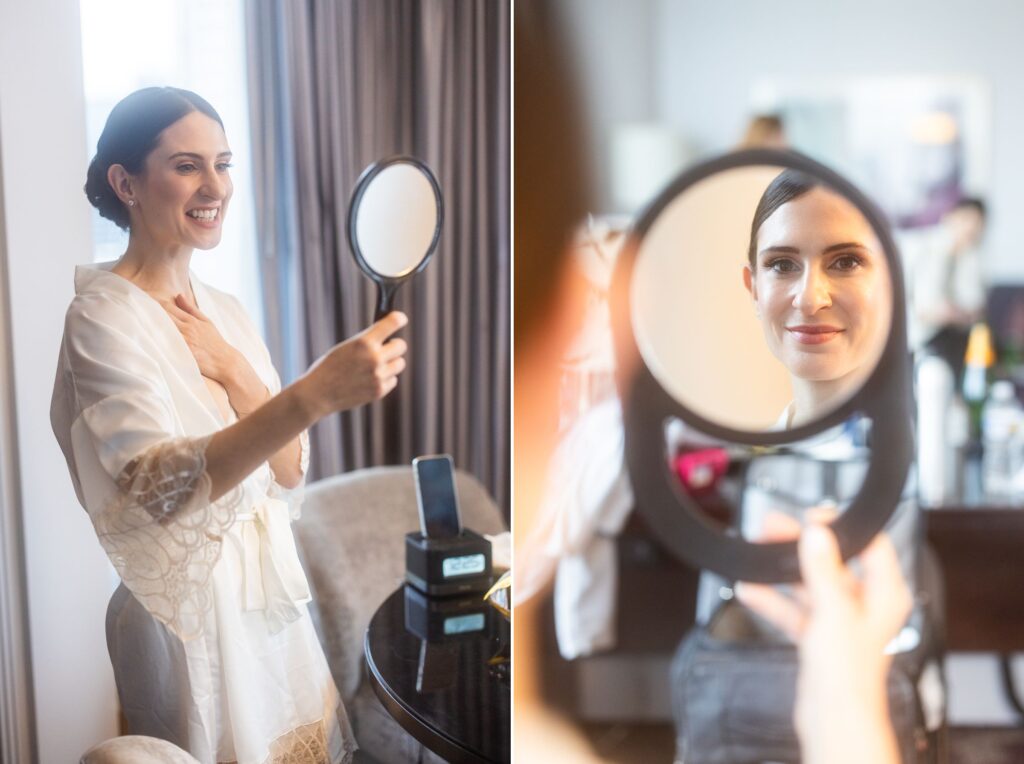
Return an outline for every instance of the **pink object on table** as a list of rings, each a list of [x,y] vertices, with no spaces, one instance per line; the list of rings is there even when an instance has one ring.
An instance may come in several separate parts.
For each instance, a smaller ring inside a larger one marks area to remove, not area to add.
[[[694,496],[706,493],[714,489],[722,476],[727,471],[729,464],[729,458],[725,449],[717,448],[709,448],[699,450],[682,452],[673,459],[673,466],[685,489]]]

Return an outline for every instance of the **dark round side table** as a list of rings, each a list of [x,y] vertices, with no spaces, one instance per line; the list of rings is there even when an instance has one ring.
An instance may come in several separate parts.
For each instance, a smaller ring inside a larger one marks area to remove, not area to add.
[[[364,649],[371,685],[387,711],[408,732],[430,750],[452,762],[508,762],[510,758],[510,725],[509,622],[477,595],[454,598],[429,598],[405,584],[388,597],[371,619],[365,638]]]

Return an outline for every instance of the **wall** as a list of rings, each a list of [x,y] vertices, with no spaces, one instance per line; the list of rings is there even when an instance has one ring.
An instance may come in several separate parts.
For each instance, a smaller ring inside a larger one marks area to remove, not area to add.
[[[82,192],[86,163],[78,0],[0,1],[0,153],[3,176],[5,237],[9,283],[21,488],[39,760],[44,764],[76,761],[89,746],[116,734],[116,695],[104,637],[104,615],[114,579],[86,515],[75,498],[64,460],[49,425],[49,405],[65,310],[73,294],[73,266],[91,260],[89,211]]]
[[[990,274],[998,281],[1024,281],[1024,260],[1017,255],[1015,212],[1024,202],[1024,186],[1015,182],[1016,169],[1024,166],[1024,100],[1019,97],[1019,76],[1024,67],[1024,53],[1019,44],[1019,30],[1024,27],[1024,5],[1005,0],[981,2],[909,0],[898,4],[873,0],[823,3],[813,0],[706,2],[702,0],[645,0],[635,3],[612,0],[565,0],[567,30],[581,59],[580,73],[587,102],[597,186],[596,210],[617,213],[608,189],[609,141],[615,124],[660,118],[679,130],[694,149],[702,153],[725,151],[738,142],[749,113],[751,86],[759,76],[823,78],[863,75],[972,75],[986,79],[992,86],[993,106],[991,186],[988,195],[992,212],[988,243]]]
[[[652,67],[656,57],[652,46],[657,0],[563,0],[566,34],[580,62],[579,73],[584,89],[583,98],[590,134],[591,148],[596,156],[608,156],[613,126],[621,123],[642,122],[654,117],[656,90]],[[596,183],[595,210],[617,212],[611,199],[609,165],[607,161],[594,161],[592,165]]]
[[[934,75],[965,74],[983,77],[991,83],[993,98],[991,221],[988,240],[989,267],[994,279],[1024,282],[1024,263],[1017,244],[1016,212],[1024,203],[1024,187],[1016,176],[1024,166],[1024,99],[1020,95],[1020,77],[1024,62],[1019,33],[1024,26],[1024,4],[1001,0],[970,2],[963,0],[888,2],[873,1],[822,3],[815,0],[786,0],[772,3],[738,0],[728,3],[710,3],[697,0],[659,0],[651,45],[656,52],[657,91],[655,111],[709,150],[723,151],[735,143],[747,118],[751,84],[756,76],[823,78],[858,75]]]

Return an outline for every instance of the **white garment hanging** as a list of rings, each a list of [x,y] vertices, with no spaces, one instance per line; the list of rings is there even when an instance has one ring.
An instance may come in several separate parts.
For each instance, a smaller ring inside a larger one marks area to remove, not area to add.
[[[975,246],[955,255],[953,237],[945,225],[938,225],[921,231],[905,232],[899,236],[898,241],[904,264],[908,313],[908,342],[911,349],[918,350],[928,343],[943,326],[935,322],[934,311],[948,305],[970,313],[980,313],[985,305],[986,294],[983,252]]]
[[[632,510],[633,496],[624,462],[624,434],[618,397],[603,402],[584,414],[559,445],[551,461],[537,526],[523,550],[516,549],[516,579],[513,595],[517,604],[531,598],[555,577],[554,599],[556,634],[561,656],[571,659],[614,647],[616,639],[614,628],[617,603],[618,564],[615,540]]]
[[[223,498],[209,502],[210,481],[205,469],[205,448],[213,434],[238,419],[225,422],[184,339],[160,303],[134,284],[112,272],[113,262],[75,268],[76,295],[68,309],[51,407],[51,424],[66,458],[75,490],[123,583],[108,612],[108,637],[119,693],[131,731],[169,739],[203,762],[337,762],[349,759],[356,744],[306,608],[310,593],[297,553],[289,521],[298,516],[303,486],[290,491],[277,484],[266,461]],[[261,338],[237,299],[189,276],[197,305],[229,343],[243,354],[272,395],[280,391],[280,381]],[[308,466],[308,434],[300,436],[303,476]]]

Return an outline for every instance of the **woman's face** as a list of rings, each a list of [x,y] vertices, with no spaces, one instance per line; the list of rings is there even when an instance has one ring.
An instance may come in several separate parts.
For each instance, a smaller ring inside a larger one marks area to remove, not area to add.
[[[229,173],[231,154],[222,128],[216,121],[198,111],[192,111],[164,130],[157,145],[146,158],[144,170],[136,180],[137,190],[135,195],[137,214],[132,223],[143,227],[150,238],[163,247],[181,246],[205,250],[216,246],[220,241],[223,220],[234,188]]]
[[[761,226],[756,239],[755,269],[744,267],[744,282],[751,295],[770,350],[796,378],[816,382],[840,380],[852,374],[860,382],[877,362],[889,331],[891,311],[891,287],[886,258],[870,224],[857,208],[843,197],[822,188],[816,188],[779,207]]]

